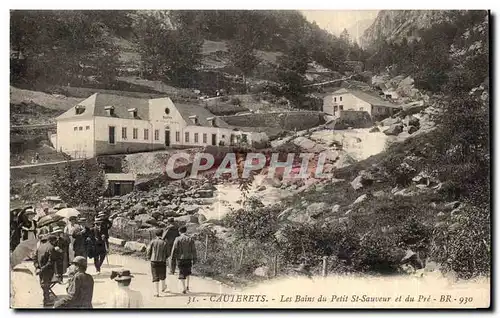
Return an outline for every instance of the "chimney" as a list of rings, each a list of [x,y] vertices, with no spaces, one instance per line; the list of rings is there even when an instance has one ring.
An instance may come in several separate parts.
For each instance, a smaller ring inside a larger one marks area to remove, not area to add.
[[[191,115],[193,116],[189,116],[189,117],[191,120],[193,124],[197,125],[198,123],[198,119],[197,115]]]
[[[128,109],[129,115],[130,113],[131,118],[136,118],[137,116],[137,108],[132,108]]]
[[[108,116],[114,116],[114,107],[112,106],[106,106],[105,109],[107,113]]]
[[[210,124],[210,126],[215,127],[216,127],[215,117],[208,117],[207,120]]]

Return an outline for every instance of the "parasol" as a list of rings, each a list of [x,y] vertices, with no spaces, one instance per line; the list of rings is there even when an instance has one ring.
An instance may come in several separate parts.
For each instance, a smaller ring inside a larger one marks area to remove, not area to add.
[[[59,203],[55,205],[54,208],[55,210],[59,210],[65,208],[67,208],[68,207],[66,203]]]
[[[26,240],[21,242],[14,250],[11,254],[10,263],[12,269],[23,261],[26,257],[30,256],[32,252],[36,249],[37,243],[37,239],[33,238],[33,239]]]
[[[77,217],[80,215],[80,212],[77,210],[73,208],[64,208],[54,213],[64,218]]]
[[[57,214],[50,214],[48,215],[42,216],[39,220],[37,226],[40,227],[46,226],[53,223],[60,221],[64,219],[65,218]]]

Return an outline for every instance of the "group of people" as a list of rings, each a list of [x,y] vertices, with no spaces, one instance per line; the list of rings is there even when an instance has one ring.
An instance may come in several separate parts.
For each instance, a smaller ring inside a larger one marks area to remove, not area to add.
[[[10,250],[13,251],[19,245],[21,241],[27,240],[31,238],[36,238],[37,234],[37,214],[32,206],[28,206],[24,208],[15,209],[11,211],[10,222]]]
[[[43,293],[43,307],[64,308],[92,308],[92,300],[94,288],[94,278],[86,272],[88,265],[87,258],[93,258],[98,276],[102,265],[106,257],[108,249],[109,230],[112,224],[103,211],[97,217],[92,228],[87,227],[85,219],[71,217],[64,230],[57,226],[49,233],[40,234],[40,243],[36,250],[34,261],[36,273],[39,277]],[[168,268],[172,276],[178,267],[178,278],[181,282],[183,295],[189,292],[189,279],[192,272],[192,265],[197,261],[197,254],[194,240],[186,234],[188,229],[184,226],[177,227],[173,218],[169,218],[166,230],[157,229],[155,237],[149,244],[146,251],[147,257],[151,264],[151,271],[154,288],[154,297],[159,297],[168,291],[166,281]],[[107,305],[112,308],[138,308],[143,306],[143,299],[140,292],[132,290],[130,286],[133,276],[127,268],[119,271],[112,271],[110,278],[117,282],[117,288],[111,295]],[[51,284],[55,282],[62,282],[63,272],[68,276],[66,295],[55,302],[51,301],[50,292]]]
[[[107,254],[108,246],[109,230],[112,224],[105,212],[100,212],[95,219],[92,227],[88,227],[86,218],[70,217],[67,225],[63,228],[57,225],[53,227],[45,227],[41,229],[38,235],[39,240],[33,259],[36,272],[40,279],[40,282],[43,293],[43,303],[45,307],[50,307],[54,305],[50,296],[50,286],[54,281],[62,283],[64,274],[68,276],[68,294],[74,284],[80,281],[74,279],[76,273],[85,273],[87,266],[87,258],[93,258],[96,271],[99,274]],[[89,278],[81,278],[85,282],[84,286],[88,285]],[[65,306],[66,302],[62,302],[57,306]]]
[[[170,260],[170,274],[174,276],[176,267],[179,271],[178,277],[182,284],[182,293],[185,294],[189,291],[189,278],[192,272],[192,265],[197,261],[197,254],[194,240],[186,234],[187,229],[184,225],[177,229],[173,218],[169,218],[165,231],[161,230],[157,230],[155,239],[151,241],[147,249],[147,256],[151,264],[152,279],[154,286],[154,297],[158,297],[168,291],[166,284],[167,264]]]

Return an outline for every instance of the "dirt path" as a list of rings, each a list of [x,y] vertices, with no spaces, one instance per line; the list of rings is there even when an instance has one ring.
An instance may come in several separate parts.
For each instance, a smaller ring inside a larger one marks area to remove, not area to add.
[[[10,169],[21,169],[33,167],[47,166],[51,165],[55,165],[67,162],[67,160],[63,160],[63,161],[50,162],[35,164],[31,164],[16,166],[11,166]],[[78,161],[82,161],[85,159],[73,159],[69,161],[71,162]]]
[[[188,307],[188,296],[184,295],[180,293],[181,289],[177,276],[169,275],[167,285],[172,293],[167,294],[166,297],[156,298],[152,296],[152,286],[149,262],[144,260],[128,256],[118,255],[109,255],[109,265],[105,262],[100,275],[96,274],[93,263],[89,263],[88,273],[92,275],[95,283],[94,288],[93,306],[96,308],[106,308],[109,297],[116,286],[116,282],[109,278],[111,271],[121,268],[127,268],[133,273],[134,277],[131,285],[131,289],[142,292],[144,303],[144,307],[151,308],[183,308]],[[11,272],[11,308],[42,308],[42,292],[37,278],[28,271],[34,272],[34,268],[31,262],[24,262],[16,267],[16,270]],[[235,293],[237,290],[209,278],[193,277],[191,283],[191,296],[202,297],[210,297],[210,295],[217,295],[223,293]],[[56,285],[53,290],[57,296],[66,294],[66,285]],[[218,307],[215,302],[211,307]]]

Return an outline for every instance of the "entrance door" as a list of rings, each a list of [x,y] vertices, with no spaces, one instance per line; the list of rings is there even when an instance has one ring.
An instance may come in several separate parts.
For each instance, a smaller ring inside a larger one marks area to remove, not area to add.
[[[113,126],[109,126],[109,144],[115,144],[115,127]]]
[[[212,145],[215,146],[217,145],[216,140],[216,134],[212,134]]]
[[[165,130],[165,146],[168,147],[170,146],[170,130]]]
[[[120,191],[121,193],[120,184],[118,183],[114,183],[113,187],[113,191],[112,195],[115,196],[119,196],[121,195]]]

